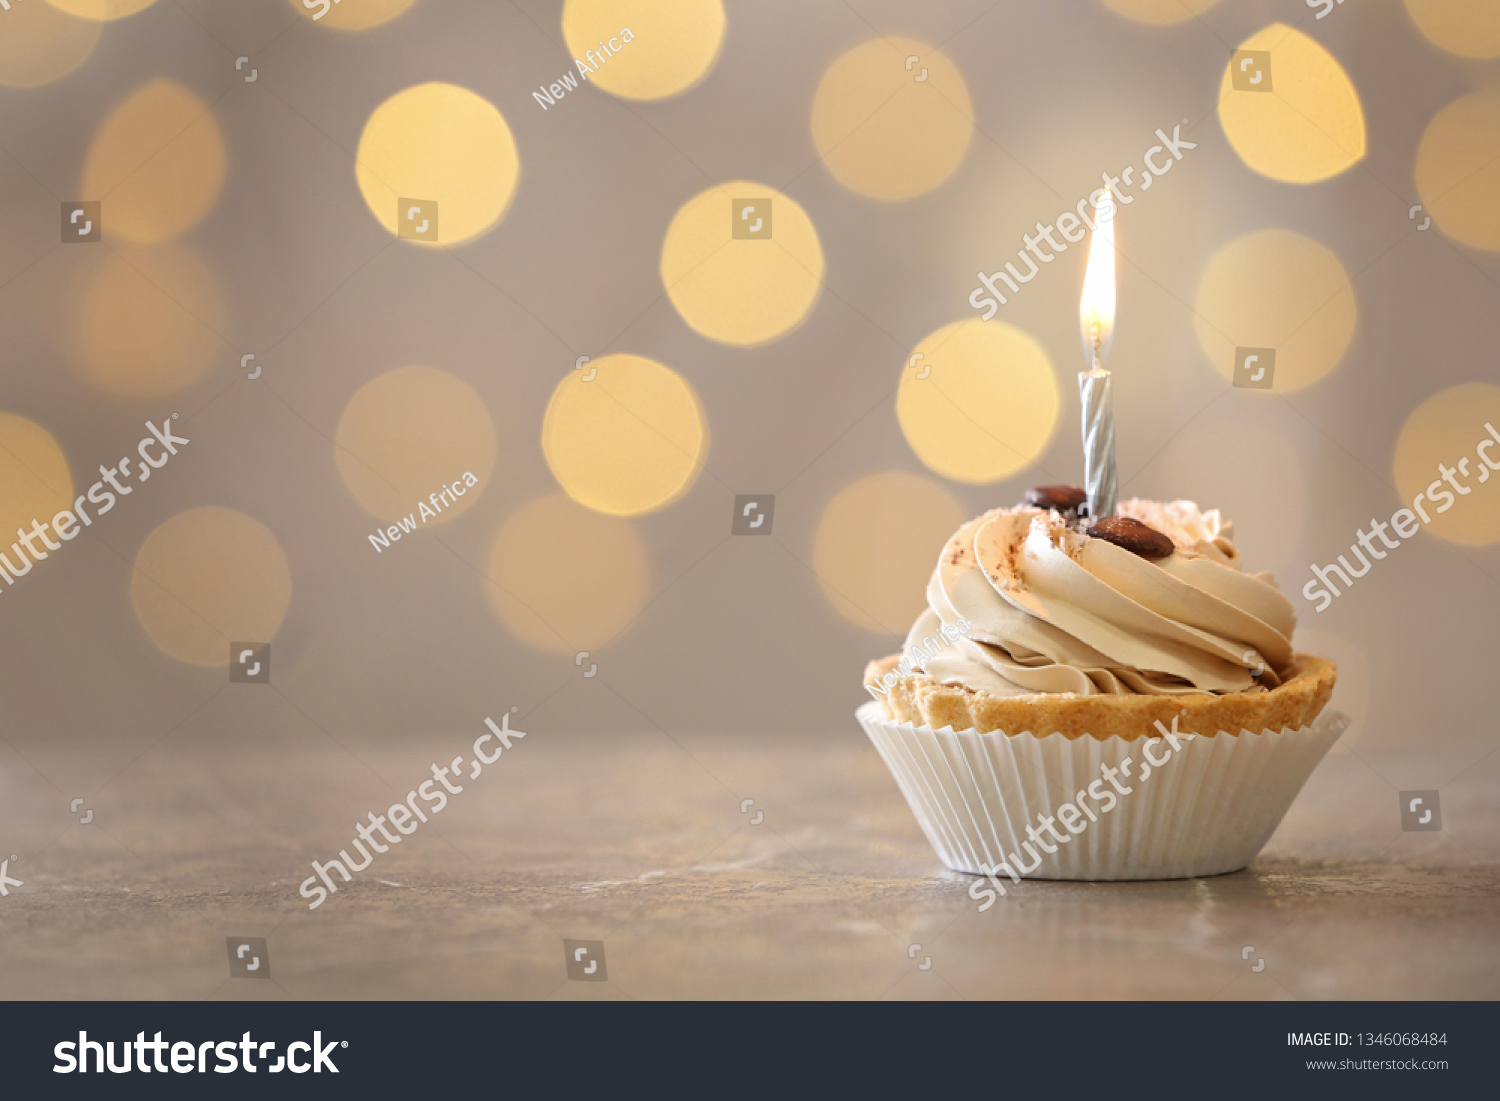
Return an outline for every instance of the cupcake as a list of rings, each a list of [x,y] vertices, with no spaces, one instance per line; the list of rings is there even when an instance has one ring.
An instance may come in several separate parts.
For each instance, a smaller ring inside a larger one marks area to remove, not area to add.
[[[1263,847],[1311,771],[1348,723],[1346,716],[1323,713],[1336,681],[1333,662],[1293,650],[1295,612],[1269,573],[1244,573],[1230,523],[1190,502],[1125,501],[1116,514],[1085,528],[1075,517],[1084,493],[1070,487],[1042,487],[1015,508],[993,510],[965,524],[945,545],[926,588],[927,606],[910,630],[903,652],[869,664],[864,681],[873,698],[858,714],[942,861],[952,869],[1000,878],[1113,879],[1173,878],[1224,873],[1245,866]]]

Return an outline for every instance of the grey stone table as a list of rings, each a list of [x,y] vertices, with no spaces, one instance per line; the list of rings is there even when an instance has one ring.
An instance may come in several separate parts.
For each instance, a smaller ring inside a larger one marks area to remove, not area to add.
[[[964,998],[1412,999],[1500,997],[1500,886],[1492,783],[1445,807],[1445,833],[1403,833],[1392,812],[1395,799],[1355,756],[1333,753],[1320,767],[1267,850],[1245,871],[1213,879],[1127,884],[1024,882],[983,913],[966,893],[970,880],[939,866],[877,756],[856,729],[821,739],[559,735],[535,728],[434,815],[313,911],[297,891],[311,865],[351,848],[355,822],[400,800],[454,752],[469,756],[469,734],[350,753],[325,741],[269,735],[270,744],[200,732],[143,755],[77,813],[64,813],[65,794],[26,775],[23,761],[0,756],[0,818],[13,885],[0,903],[0,998],[358,999],[727,998]],[[603,941],[607,982],[568,980],[563,940]],[[230,976],[226,937],[265,937],[267,981]]]

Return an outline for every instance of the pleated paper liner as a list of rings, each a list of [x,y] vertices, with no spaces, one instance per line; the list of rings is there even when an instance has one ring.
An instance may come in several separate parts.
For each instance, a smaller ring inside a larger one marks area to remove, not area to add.
[[[1352,720],[1340,712],[1325,710],[1309,727],[1186,738],[1180,731],[1176,750],[1167,738],[1134,739],[1050,736],[944,729],[887,721],[877,701],[861,706],[856,716],[887,765],[940,860],[952,870],[1009,880],[1003,862],[1021,878],[1110,881],[1184,878],[1222,874],[1243,868],[1263,849],[1311,772]],[[1053,815],[1057,839],[1037,817]],[[1112,785],[1101,768],[1120,769]],[[1041,841],[1026,833],[1031,825]],[[1128,776],[1121,766],[1130,757]]]

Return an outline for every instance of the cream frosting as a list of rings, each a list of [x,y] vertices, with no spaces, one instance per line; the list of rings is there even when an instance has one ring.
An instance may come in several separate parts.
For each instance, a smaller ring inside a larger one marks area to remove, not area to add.
[[[1132,500],[1120,503],[1119,514],[1140,520],[1173,539],[1174,553],[1154,560],[1072,529],[1058,513],[1024,506],[994,510],[966,523],[947,543],[927,586],[928,606],[908,633],[907,653],[921,653],[921,639],[964,629],[952,646],[915,664],[936,681],[1007,696],[1041,693],[1104,694],[1228,693],[1265,690],[1279,685],[1291,666],[1295,612],[1269,573],[1244,574],[1232,538],[1232,524],[1186,500],[1167,503]]]

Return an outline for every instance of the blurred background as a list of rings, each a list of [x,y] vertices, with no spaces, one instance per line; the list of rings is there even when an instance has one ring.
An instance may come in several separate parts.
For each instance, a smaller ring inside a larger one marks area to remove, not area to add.
[[[1111,354],[1122,497],[1189,498],[1232,519],[1247,569],[1272,569],[1299,611],[1297,645],[1339,661],[1338,705],[1355,721],[1286,822],[1307,847],[1380,851],[1400,841],[1397,790],[1441,790],[1445,833],[1411,837],[1464,862],[1500,851],[1494,819],[1478,814],[1499,781],[1492,665],[1500,638],[1500,487],[1479,484],[1319,614],[1300,590],[1377,518],[1384,521],[1500,425],[1495,333],[1500,274],[1500,5],[1482,0],[943,0],[509,0],[10,0],[0,28],[0,532],[64,510],[164,419],[190,443],[72,541],[0,591],[0,792],[5,851],[38,855],[69,829],[68,800],[141,811],[141,844],[184,790],[220,809],[224,838],[298,821],[284,876],[336,851],[363,799],[289,792],[274,770],[400,791],[510,708],[534,735],[603,735],[638,754],[639,770],[589,787],[590,814],[650,791],[656,756],[692,757],[706,787],[733,786],[712,746],[856,741],[862,665],[899,647],[942,543],[963,519],[1044,483],[1080,483],[1078,307],[1087,241],[1059,253],[984,323],[969,296],[1038,230],[1134,165],[1116,227],[1119,308]],[[270,685],[230,683],[232,643],[269,644]],[[1159,128],[1195,145],[1142,190],[1140,168]],[[1234,385],[1236,348],[1275,350],[1270,389]],[[1230,57],[1251,50],[1266,87],[1235,86]],[[742,536],[731,525],[749,499],[766,524]],[[774,804],[776,767],[753,793]]]

